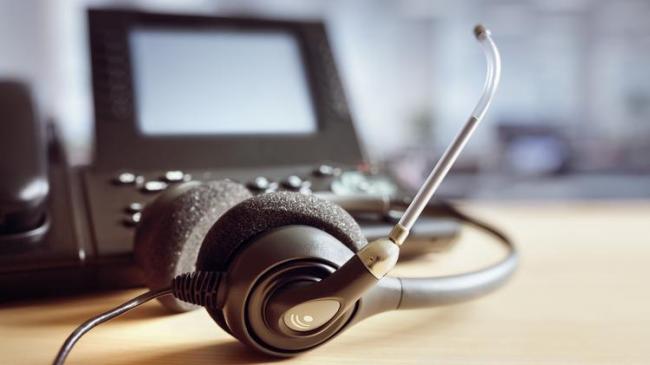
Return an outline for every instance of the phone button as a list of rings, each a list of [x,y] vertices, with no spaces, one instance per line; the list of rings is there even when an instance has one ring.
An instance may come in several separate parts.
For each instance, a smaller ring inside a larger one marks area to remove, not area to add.
[[[254,191],[263,192],[274,191],[277,187],[277,183],[273,182],[263,176],[258,176],[252,181],[247,184],[247,187]]]
[[[131,202],[125,209],[126,211],[130,213],[134,213],[141,212],[144,208],[144,204],[137,202]]]
[[[135,174],[128,172],[123,172],[119,174],[113,179],[114,183],[118,185],[128,185],[133,184],[136,182],[136,178],[137,178]]]
[[[126,217],[123,221],[124,225],[128,226],[129,227],[133,227],[137,225],[140,222],[141,218],[141,212],[136,212]]]
[[[341,174],[341,170],[340,168],[336,168],[332,166],[324,164],[323,164],[314,169],[313,174],[314,176],[323,177],[339,176]]]
[[[178,170],[171,170],[164,173],[163,180],[170,183],[175,183],[185,181],[190,177],[182,171]]]
[[[145,182],[142,188],[142,191],[148,193],[153,193],[162,191],[166,189],[168,185],[164,182],[163,181],[151,180],[153,181],[149,181]]]
[[[290,190],[296,191],[300,189],[303,185],[303,181],[300,177],[295,175],[291,175],[282,181],[282,186]]]

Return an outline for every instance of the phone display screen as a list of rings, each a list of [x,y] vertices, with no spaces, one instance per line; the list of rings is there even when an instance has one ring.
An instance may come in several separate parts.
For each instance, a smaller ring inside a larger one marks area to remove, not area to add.
[[[141,133],[145,135],[212,135],[311,134],[317,132],[317,124],[312,97],[299,43],[295,36],[288,32],[276,31],[262,31],[199,29],[192,30],[168,28],[136,27],[129,33],[136,122]]]

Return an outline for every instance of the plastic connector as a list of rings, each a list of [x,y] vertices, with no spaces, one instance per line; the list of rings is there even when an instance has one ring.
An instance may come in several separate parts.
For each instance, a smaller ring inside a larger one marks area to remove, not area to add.
[[[223,276],[223,272],[197,271],[178,275],[174,278],[171,285],[172,293],[177,299],[191,304],[198,305],[208,308],[217,308],[219,305],[219,291]]]

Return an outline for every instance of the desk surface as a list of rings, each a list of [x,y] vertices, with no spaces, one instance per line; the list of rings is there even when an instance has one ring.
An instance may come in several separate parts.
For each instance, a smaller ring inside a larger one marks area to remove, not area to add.
[[[327,345],[297,358],[277,363],[459,364],[650,364],[650,203],[615,203],[501,203],[472,205],[469,210],[499,225],[513,236],[522,251],[522,266],[513,280],[503,289],[487,297],[466,304],[441,308],[388,313],[372,318],[345,332]],[[81,340],[69,359],[69,364],[194,364],[240,364],[270,362],[270,359],[250,352],[216,326],[203,310],[169,317],[156,303],[150,303],[118,320],[98,327]],[[135,295],[139,291],[132,290],[98,295],[20,303],[0,307],[0,364],[49,364],[58,347],[71,330],[84,320]],[[500,252],[483,236],[466,229],[460,243],[448,253],[435,255],[398,267],[402,274],[411,275],[454,272],[475,267],[497,258]]]

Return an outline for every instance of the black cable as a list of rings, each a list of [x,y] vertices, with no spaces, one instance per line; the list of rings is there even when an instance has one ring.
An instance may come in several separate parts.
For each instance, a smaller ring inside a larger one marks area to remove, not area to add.
[[[93,328],[100,324],[115,318],[153,299],[173,293],[171,288],[165,288],[159,290],[149,291],[126,302],[110,310],[90,319],[75,329],[75,330],[66,340],[59,351],[53,362],[53,365],[63,365],[67,357],[78,340],[86,333]]]
[[[402,309],[425,308],[442,305],[454,304],[478,297],[488,293],[501,286],[514,272],[518,264],[519,256],[515,245],[509,237],[495,227],[471,216],[467,215],[450,204],[445,202],[439,202],[426,206],[424,215],[433,216],[448,217],[469,225],[493,236],[508,250],[507,255],[501,260],[482,269],[453,275],[443,276],[408,278],[400,278],[402,285],[402,298],[398,308]]]
[[[450,203],[446,202],[440,202],[440,209],[447,215],[459,221],[475,227],[492,235],[501,241],[502,241],[509,251],[516,253],[516,247],[510,238],[504,233],[494,226],[481,220],[466,214],[458,209]]]

